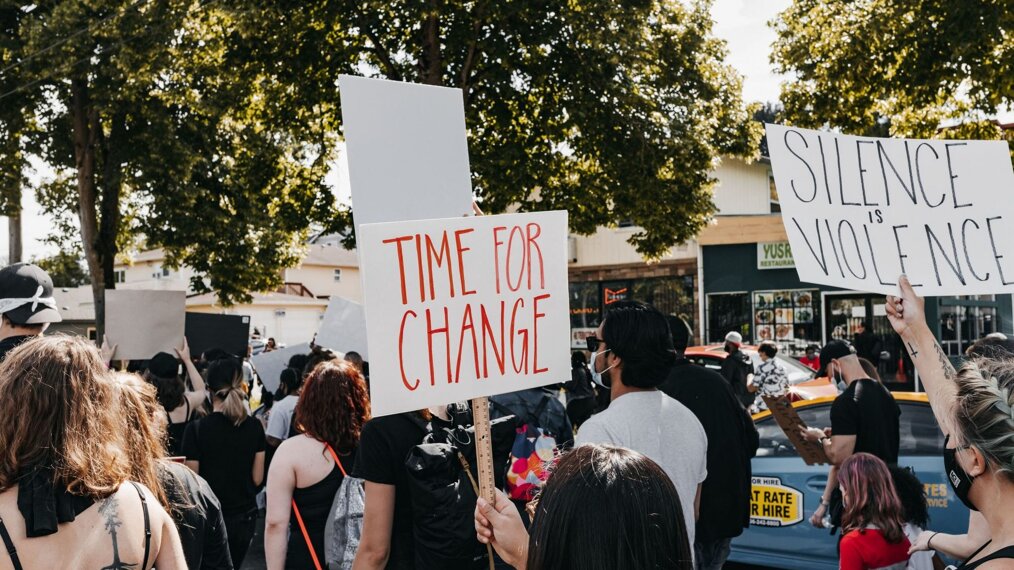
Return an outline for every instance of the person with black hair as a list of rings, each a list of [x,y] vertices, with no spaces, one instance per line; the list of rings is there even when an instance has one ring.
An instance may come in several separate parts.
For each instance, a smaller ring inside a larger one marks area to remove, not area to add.
[[[7,353],[22,343],[42,334],[51,322],[62,322],[53,294],[53,284],[51,278],[44,270],[33,264],[25,263],[16,263],[0,270],[0,360],[4,359]]]
[[[635,301],[621,301],[613,305],[598,328],[596,336],[588,338],[589,349],[593,354],[589,364],[592,375],[601,379],[600,384],[610,387],[611,401],[610,407],[584,422],[576,437],[576,445],[595,443],[621,446],[643,453],[661,466],[669,476],[679,494],[691,545],[694,541],[701,486],[707,476],[706,459],[708,440],[701,423],[687,407],[657,389],[666,380],[676,359],[670,331],[665,316],[652,306]]]
[[[690,328],[682,318],[670,317],[669,321],[677,359],[666,380],[659,389],[685,405],[699,420],[707,436],[707,477],[701,488],[700,509],[693,546],[698,570],[721,569],[729,555],[732,538],[739,536],[749,526],[751,495],[751,459],[755,456],[759,443],[759,436],[753,422],[724,378],[717,372],[691,362],[683,356],[693,337]]]
[[[753,390],[755,394],[755,400],[749,411],[754,414],[768,409],[763,397],[778,397],[788,394],[789,382],[786,370],[774,359],[779,349],[773,341],[763,341],[758,347],[758,353],[762,363],[757,367],[757,372],[748,388]]]
[[[299,369],[291,367],[294,357],[290,361],[290,367],[283,369],[280,375],[279,389],[281,397],[274,401],[266,430],[265,431],[268,444],[276,448],[290,436],[292,420],[302,386],[304,376]]]
[[[691,570],[693,566],[686,518],[678,492],[664,470],[655,462],[636,451],[605,445],[585,445],[564,454],[554,468],[542,494],[538,498],[531,527],[526,531],[518,510],[503,492],[497,491],[495,506],[479,497],[474,515],[478,540],[493,546],[506,563],[518,570],[639,570],[659,569]],[[596,520],[603,524],[588,524]]]
[[[567,405],[566,412],[575,430],[598,410],[596,394],[588,367],[587,359],[583,351],[573,351],[571,356],[572,366],[572,380],[564,385],[566,392]]]
[[[196,414],[205,403],[207,396],[205,381],[192,361],[188,344],[185,337],[182,348],[176,350],[179,359],[165,352],[160,352],[151,358],[142,376],[146,381],[155,386],[158,400],[165,410],[168,422],[167,429],[167,448],[170,456],[181,456],[183,435],[189,423],[200,415]],[[191,383],[189,387],[179,375],[179,369],[181,360]]]
[[[264,479],[265,441],[263,429],[259,421],[249,415],[242,382],[242,366],[236,357],[212,361],[208,368],[208,384],[213,394],[213,413],[189,425],[184,435],[183,446],[187,466],[204,478],[220,500],[232,559],[236,569],[241,567],[254,534],[257,517],[256,492]]]

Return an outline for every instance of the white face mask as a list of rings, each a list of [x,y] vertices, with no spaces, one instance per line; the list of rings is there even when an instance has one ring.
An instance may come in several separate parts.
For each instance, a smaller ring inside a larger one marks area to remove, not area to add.
[[[829,367],[833,368],[832,375],[832,379],[836,379],[836,383],[839,393],[844,392],[848,386],[843,377],[840,370],[831,363]],[[834,374],[835,371],[838,374]]]
[[[609,390],[611,383],[611,381],[604,379],[603,374],[617,365],[615,364],[600,372],[597,371],[595,366],[598,356],[602,355],[610,351],[610,349],[606,349],[605,351],[596,352],[592,353],[588,366],[593,381],[598,385]]]

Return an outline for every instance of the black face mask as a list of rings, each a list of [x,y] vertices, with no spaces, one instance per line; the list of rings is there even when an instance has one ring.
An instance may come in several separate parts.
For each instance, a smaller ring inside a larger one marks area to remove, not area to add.
[[[978,511],[969,498],[969,493],[975,477],[970,476],[961,466],[956,459],[957,448],[947,448],[947,443],[950,438],[949,434],[945,439],[945,445],[943,451],[943,455],[945,471],[948,480],[956,495],[969,510]]]

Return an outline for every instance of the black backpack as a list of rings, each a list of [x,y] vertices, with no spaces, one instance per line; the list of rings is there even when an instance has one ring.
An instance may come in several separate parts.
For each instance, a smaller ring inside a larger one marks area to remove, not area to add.
[[[475,489],[478,479],[471,413],[460,405],[448,409],[452,419],[448,422],[435,418],[431,423],[431,430],[422,443],[412,449],[406,460],[411,489],[415,562],[414,567],[419,570],[444,569],[480,570],[489,567],[488,549],[476,540],[474,513],[477,496]],[[506,469],[516,429],[516,419],[511,416],[492,421],[491,429],[494,464],[494,476],[496,488],[503,488]]]

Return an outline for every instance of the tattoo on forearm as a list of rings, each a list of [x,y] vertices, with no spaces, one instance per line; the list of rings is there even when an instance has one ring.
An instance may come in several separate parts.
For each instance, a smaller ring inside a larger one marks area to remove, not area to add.
[[[956,372],[948,357],[944,353],[938,343],[934,342],[933,345],[940,365],[946,379],[951,380],[956,376]]]
[[[99,509],[99,514],[103,517],[107,533],[111,535],[112,545],[113,560],[111,564],[105,566],[100,570],[129,570],[138,568],[139,564],[120,561],[117,536],[117,530],[122,524],[118,516],[118,501],[115,495],[101,502]]]
[[[909,352],[912,358],[916,358],[919,353],[916,349],[912,344],[911,342],[907,342],[908,346]]]

